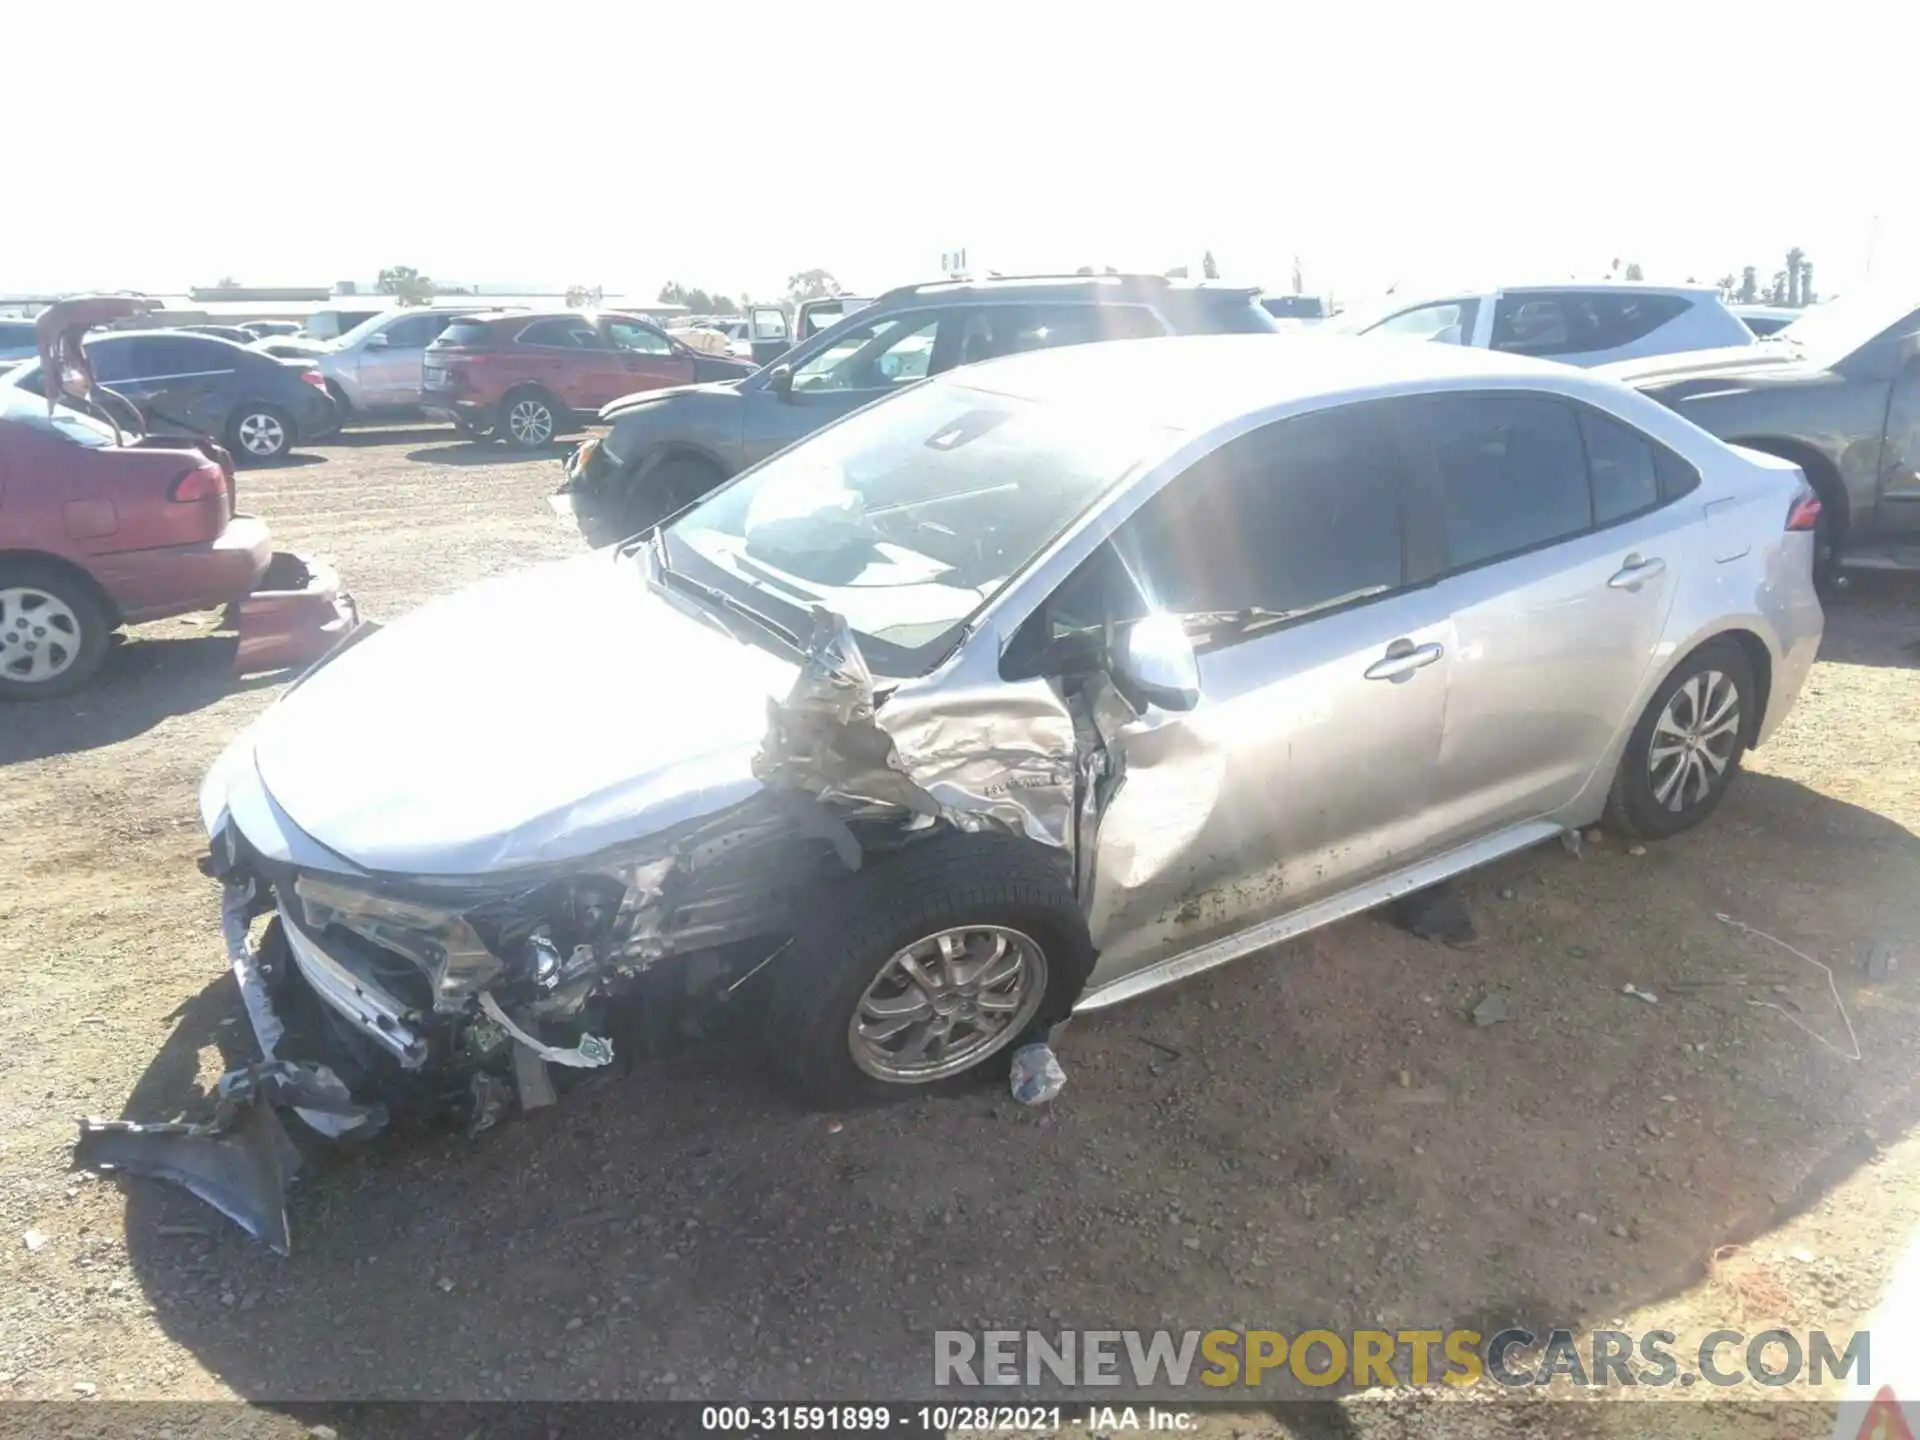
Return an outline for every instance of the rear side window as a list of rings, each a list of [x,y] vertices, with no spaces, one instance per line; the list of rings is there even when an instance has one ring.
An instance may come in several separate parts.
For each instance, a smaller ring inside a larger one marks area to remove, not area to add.
[[[1281,328],[1254,294],[1212,293],[1202,291],[1199,307],[1199,330],[1204,333],[1275,333]]]
[[[516,338],[518,344],[555,348],[596,349],[608,348],[606,341],[592,325],[581,319],[552,319],[532,323],[520,331]]]
[[[1143,338],[1165,334],[1165,330],[1146,307],[1125,304],[1087,305],[1033,305],[984,307],[966,312],[962,321],[959,364],[970,364],[996,357],[1103,340]]]
[[[1639,434],[1594,412],[1581,411],[1578,419],[1586,447],[1592,487],[1594,522],[1599,526],[1657,507],[1662,502],[1654,445]]]
[[[1552,356],[1608,350],[1631,344],[1685,313],[1693,303],[1685,296],[1603,291],[1504,294],[1496,304],[1491,344],[1494,349],[1536,356]]]
[[[479,347],[489,343],[492,333],[492,327],[477,323],[454,321],[447,326],[433,343],[442,347]]]
[[[132,354],[123,378],[142,379],[234,370],[239,362],[235,350],[225,342],[208,338],[183,335],[138,337],[125,342]],[[106,379],[96,360],[96,375]]]
[[[1414,413],[1412,442],[1425,449],[1438,489],[1439,521],[1450,569],[1466,568],[1525,551],[1582,532],[1592,524],[1592,506],[1582,434],[1572,407],[1552,399],[1527,396],[1445,396],[1423,401]]]

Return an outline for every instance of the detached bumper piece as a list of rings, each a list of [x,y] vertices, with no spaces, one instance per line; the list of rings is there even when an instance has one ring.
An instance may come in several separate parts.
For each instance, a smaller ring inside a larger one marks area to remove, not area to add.
[[[275,1106],[294,1106],[304,1113],[336,1116],[344,1126],[378,1128],[386,1119],[377,1106],[359,1105],[329,1068],[288,1061],[271,1061],[226,1073],[219,1082],[215,1115],[210,1122],[145,1124],[82,1118],[75,1163],[171,1181],[202,1199],[282,1256],[290,1253],[290,1233],[285,1200],[287,1186],[300,1170],[300,1156],[275,1113]]]
[[[320,658],[362,624],[353,597],[341,589],[338,576],[331,566],[287,551],[275,551],[257,587],[237,602],[236,627],[239,635],[234,667],[237,676],[305,666]]]

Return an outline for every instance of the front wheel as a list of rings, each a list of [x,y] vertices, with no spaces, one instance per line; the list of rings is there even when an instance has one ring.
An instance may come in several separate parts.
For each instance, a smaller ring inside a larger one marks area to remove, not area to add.
[[[1738,643],[1716,639],[1689,655],[1657,690],[1630,737],[1608,799],[1607,818],[1611,828],[1634,838],[1663,839],[1699,824],[1713,812],[1733,782],[1757,719],[1757,688],[1751,664]]]
[[[897,1096],[989,1067],[1002,1072],[1014,1046],[1036,1023],[1065,1019],[1092,968],[1093,951],[1062,854],[1011,835],[949,833],[878,859],[813,901],[776,967],[768,1000],[768,1045],[813,1105],[828,1109]]]

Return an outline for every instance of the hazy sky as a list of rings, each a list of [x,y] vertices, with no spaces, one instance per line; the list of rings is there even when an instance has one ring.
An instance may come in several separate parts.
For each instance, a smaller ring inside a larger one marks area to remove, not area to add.
[[[1081,263],[1160,269],[1215,251],[1225,276],[1286,289],[1297,253],[1310,289],[1357,297],[1386,287],[1599,275],[1613,258],[1640,261],[1649,279],[1712,279],[1751,262],[1768,279],[1791,244],[1807,250],[1823,293],[1858,285],[1879,218],[1874,280],[1920,279],[1920,5],[1905,3],[1480,3],[1183,5],[782,2],[432,5],[200,0],[56,7],[21,0],[0,28],[13,145],[0,196],[0,290],[134,287],[165,292],[231,275],[247,283],[325,283],[407,263],[437,278],[655,290],[665,280],[772,296],[791,271],[821,265],[859,291],[930,275],[942,251],[965,245],[976,269],[1069,269]]]

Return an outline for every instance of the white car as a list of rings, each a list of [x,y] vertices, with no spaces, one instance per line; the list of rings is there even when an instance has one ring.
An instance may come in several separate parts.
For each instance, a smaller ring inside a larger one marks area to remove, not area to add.
[[[1330,329],[1345,333],[1415,339],[1498,350],[1584,367],[1676,352],[1754,344],[1754,334],[1722,301],[1716,288],[1608,283],[1508,287],[1488,292],[1399,297],[1363,311],[1344,313],[1325,323]]]

